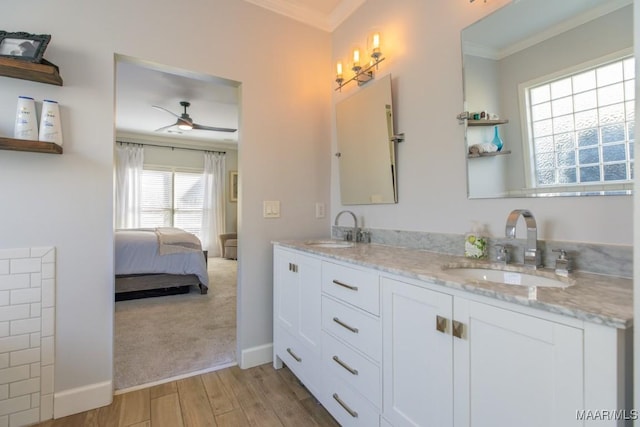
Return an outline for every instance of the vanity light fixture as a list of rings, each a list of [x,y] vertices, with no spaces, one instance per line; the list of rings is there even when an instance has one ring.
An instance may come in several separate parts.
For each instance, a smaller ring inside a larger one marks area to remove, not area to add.
[[[337,91],[341,91],[342,87],[352,81],[356,81],[359,87],[360,86],[372,80],[375,76],[375,72],[378,68],[378,64],[384,60],[385,60],[380,49],[380,32],[376,32],[371,35],[370,41],[371,59],[368,65],[364,66],[361,63],[361,52],[359,48],[354,48],[352,55],[353,60],[351,69],[354,73],[353,77],[345,81],[343,70],[343,65],[342,61],[338,61],[336,65],[336,83],[338,84]]]

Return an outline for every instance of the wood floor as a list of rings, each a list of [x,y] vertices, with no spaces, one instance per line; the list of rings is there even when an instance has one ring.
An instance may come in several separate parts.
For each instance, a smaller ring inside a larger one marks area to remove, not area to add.
[[[270,363],[242,371],[237,366],[115,396],[113,403],[109,406],[38,424],[39,427],[152,427],[258,426],[262,427],[281,426],[301,427],[306,426],[339,426],[336,422],[286,367],[275,371]]]

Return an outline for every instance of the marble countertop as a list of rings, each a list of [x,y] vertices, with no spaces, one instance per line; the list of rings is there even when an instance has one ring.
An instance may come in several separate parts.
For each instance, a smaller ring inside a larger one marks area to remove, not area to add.
[[[571,272],[568,279],[560,279],[569,282],[573,285],[565,288],[553,288],[537,287],[533,298],[528,287],[464,279],[447,272],[447,267],[455,266],[464,267],[495,267],[520,271],[519,265],[501,266],[485,261],[421,250],[375,244],[366,244],[358,243],[351,247],[334,248],[309,245],[302,241],[279,241],[274,244],[377,270],[415,279],[422,280],[449,288],[468,292],[587,321],[623,329],[631,327],[633,323],[633,283],[632,279],[578,272]],[[522,271],[530,274],[558,278],[552,269],[543,269]]]

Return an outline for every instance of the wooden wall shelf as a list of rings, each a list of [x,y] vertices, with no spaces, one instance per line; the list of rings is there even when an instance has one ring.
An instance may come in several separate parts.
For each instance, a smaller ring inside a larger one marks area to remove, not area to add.
[[[57,66],[43,59],[41,63],[34,63],[10,58],[0,57],[0,76],[4,76],[60,86],[64,85],[61,77]]]
[[[62,154],[63,150],[61,146],[53,143],[37,141],[16,139],[4,137],[0,137],[0,150],[22,151],[55,154]]]

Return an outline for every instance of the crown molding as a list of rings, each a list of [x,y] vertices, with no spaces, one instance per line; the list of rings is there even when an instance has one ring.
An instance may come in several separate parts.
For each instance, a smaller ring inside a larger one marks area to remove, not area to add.
[[[250,3],[314,27],[329,32],[331,32],[354,12],[360,6],[367,0],[342,0],[330,14],[326,14],[313,9],[295,4],[293,0],[244,0]]]

